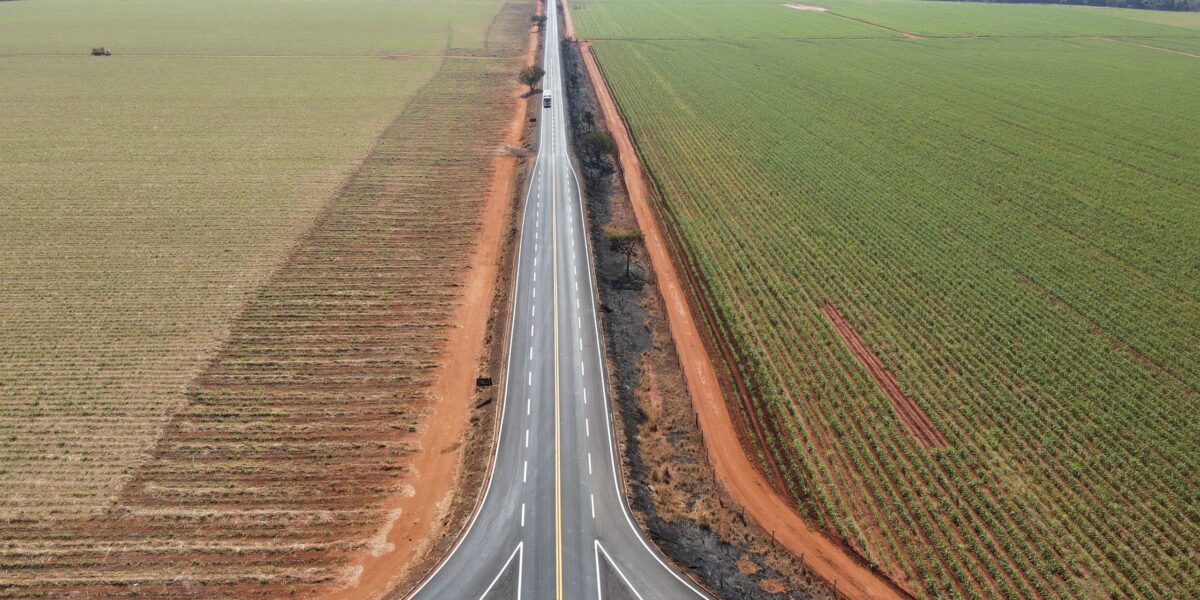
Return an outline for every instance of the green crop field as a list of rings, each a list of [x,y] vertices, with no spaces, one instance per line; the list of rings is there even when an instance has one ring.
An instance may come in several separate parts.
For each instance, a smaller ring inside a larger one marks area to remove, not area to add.
[[[397,436],[421,425],[427,382],[477,223],[494,150],[508,117],[532,4],[493,0],[329,0],[228,2],[40,0],[0,4],[0,441],[0,596],[118,595],[130,592],[229,597],[281,594],[283,583],[307,593],[340,577],[339,569],[385,521],[381,499],[396,492],[409,446]],[[385,327],[419,313],[422,327]],[[345,360],[358,365],[355,376],[334,377]],[[336,442],[352,434],[372,449]],[[109,47],[113,56],[90,57],[93,46]],[[420,257],[422,249],[437,245],[438,255]]]
[[[579,38],[603,37],[592,46],[656,189],[656,210],[678,240],[700,282],[693,298],[716,309],[708,332],[732,343],[734,360],[722,368],[745,381],[751,397],[740,413],[764,471],[793,496],[797,508],[920,597],[1009,598],[1184,598],[1200,590],[1200,394],[1200,111],[1200,59],[1135,45],[1162,42],[1162,48],[1184,49],[1200,41],[1191,15],[1140,20],[1141,13],[1080,8],[908,2],[820,1],[831,13],[806,12],[789,39],[755,39],[737,22],[737,35],[723,36],[721,20],[707,24],[705,39],[653,39],[637,17],[649,9],[628,0],[588,0],[574,15]],[[949,38],[813,39],[814,19],[845,20],[846,16],[911,34]],[[692,4],[670,0],[651,3],[657,11],[687,12]],[[750,3],[747,13],[774,11],[775,4]]]
[[[762,38],[841,38],[886,37],[896,35],[884,29],[872,27],[846,19],[832,19],[817,13],[789,8],[780,3],[748,2],[699,2],[695,3],[657,2],[639,3],[603,0],[589,1],[571,3],[579,37],[587,39],[711,39]]]
[[[1129,9],[1094,9],[1078,7],[1030,4],[1016,4],[1012,5],[942,1],[915,2],[911,0],[819,0],[811,3],[825,7],[837,15],[862,20],[881,26],[917,35],[934,37],[979,36],[1012,37],[1083,36],[1131,36],[1182,37],[1195,36],[1195,19],[1188,15],[1177,15],[1173,18],[1150,22],[1140,17],[1149,11]]]

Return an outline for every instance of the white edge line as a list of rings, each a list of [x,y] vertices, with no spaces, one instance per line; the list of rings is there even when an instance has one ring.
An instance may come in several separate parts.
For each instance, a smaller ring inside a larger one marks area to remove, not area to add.
[[[597,538],[595,545],[599,552],[604,554],[608,563],[617,573],[626,586],[629,591],[633,593],[638,600],[645,600],[629,581],[616,564]],[[597,553],[597,578],[599,587],[599,558]]]
[[[605,418],[614,485],[622,512],[628,524],[642,545],[661,566],[700,598],[709,598],[694,585],[665,562],[646,540],[641,529],[635,525],[628,510],[624,496],[618,482],[622,481],[618,476],[616,469],[617,458],[613,441],[611,422],[611,409],[609,399],[606,369],[601,365],[598,370],[601,377],[601,385],[605,408],[606,420]],[[577,194],[577,201],[581,210],[581,217],[584,226],[582,234],[587,252],[588,260],[584,261],[587,267],[589,296],[592,300],[592,313],[596,336],[597,360],[602,362],[604,356],[600,341],[600,332],[596,308],[596,296],[591,261],[592,253],[590,236],[587,234],[588,224],[583,212],[584,208],[582,194]],[[576,189],[582,189],[572,162],[568,156],[567,164],[575,181]],[[563,103],[559,103],[559,108],[561,111]]]
[[[599,562],[599,545],[598,540],[595,540],[594,546],[594,550],[596,573],[597,594],[598,600],[603,600],[603,595],[601,581]]]
[[[512,349],[514,344],[516,317],[513,309],[511,317],[506,364],[504,388],[500,405],[500,416],[494,443],[493,459],[487,470],[487,480],[482,499],[478,502],[467,526],[461,533],[452,548],[433,571],[409,594],[407,598],[414,598],[437,576],[457,551],[471,531],[490,495],[491,487],[494,480],[494,468],[498,461],[504,425],[508,391],[508,376],[511,371]],[[517,296],[521,272],[520,258],[524,244],[523,232],[518,241],[516,275],[513,281],[511,296],[514,300]],[[521,223],[523,229],[529,213],[529,198],[533,189],[532,180],[526,194],[525,205],[522,209]],[[535,174],[543,156],[540,149],[531,171]],[[545,129],[539,127],[539,139]]]
[[[518,543],[516,547],[499,571],[480,597],[480,600],[483,600],[487,596],[511,563],[514,557],[521,554],[521,561],[519,565],[518,592],[517,597],[520,598],[520,568],[523,563],[523,541]],[[608,560],[611,562],[611,558]]]

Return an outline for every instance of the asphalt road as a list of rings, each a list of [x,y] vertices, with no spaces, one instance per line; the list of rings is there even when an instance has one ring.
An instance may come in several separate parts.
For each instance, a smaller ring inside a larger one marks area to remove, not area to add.
[[[509,347],[499,434],[491,475],[483,501],[467,531],[437,569],[410,597],[421,600],[500,599],[588,599],[633,600],[706,598],[649,546],[628,513],[617,475],[606,377],[596,314],[596,297],[579,183],[568,153],[556,2],[548,2],[543,89],[552,93],[552,107],[541,109],[537,156],[526,197],[514,290]]]

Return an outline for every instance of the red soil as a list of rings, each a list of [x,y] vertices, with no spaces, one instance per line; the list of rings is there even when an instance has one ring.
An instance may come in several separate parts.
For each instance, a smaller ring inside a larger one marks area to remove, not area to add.
[[[368,549],[351,565],[362,568],[362,576],[350,587],[328,596],[337,600],[365,600],[378,597],[407,575],[407,571],[427,548],[428,541],[438,538],[444,515],[459,480],[460,448],[468,424],[477,366],[484,351],[488,319],[496,289],[504,229],[510,222],[511,201],[520,158],[507,153],[498,153],[493,162],[493,172],[475,249],[469,263],[472,267],[464,279],[464,294],[452,320],[454,325],[440,356],[454,358],[443,361],[435,373],[435,382],[430,391],[439,399],[428,421],[430,425],[415,442],[424,450],[414,454],[409,466],[414,474],[409,483],[423,493],[398,495],[388,507],[398,515],[388,531],[383,548]],[[502,143],[508,146],[519,146],[524,129],[527,103],[518,86],[514,86],[512,115]],[[523,64],[532,64],[538,38],[537,33],[531,33],[529,46],[522,58]]]
[[[575,33],[573,25],[573,22],[570,11],[567,6],[565,0],[562,4],[565,29],[565,35],[567,39],[575,40]]]
[[[820,309],[835,329],[843,342],[889,399],[904,425],[925,448],[948,446],[949,442],[940,431],[936,429],[928,417],[918,405],[900,389],[899,382],[891,371],[887,369],[833,304],[827,301],[820,304]]]
[[[582,48],[584,63],[595,87],[602,111],[618,147],[621,171],[639,225],[645,236],[645,244],[667,311],[669,328],[675,343],[689,392],[700,422],[711,463],[720,483],[745,510],[745,515],[765,530],[772,532],[777,543],[790,550],[814,573],[833,584],[838,592],[848,598],[874,599],[879,598],[899,599],[908,597],[890,582],[861,563],[846,549],[809,527],[795,510],[795,506],[776,491],[749,459],[739,439],[712,362],[709,357],[668,248],[668,242],[659,227],[650,204],[650,192],[631,140],[590,49],[585,43]],[[568,35],[573,35],[567,8]]]

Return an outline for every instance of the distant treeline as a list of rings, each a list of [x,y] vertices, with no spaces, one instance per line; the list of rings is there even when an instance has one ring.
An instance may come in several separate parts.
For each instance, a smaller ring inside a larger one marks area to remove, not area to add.
[[[1110,7],[1177,11],[1200,11],[1200,0],[966,0],[970,1],[1000,3],[1023,3],[1046,4],[1078,5]]]

